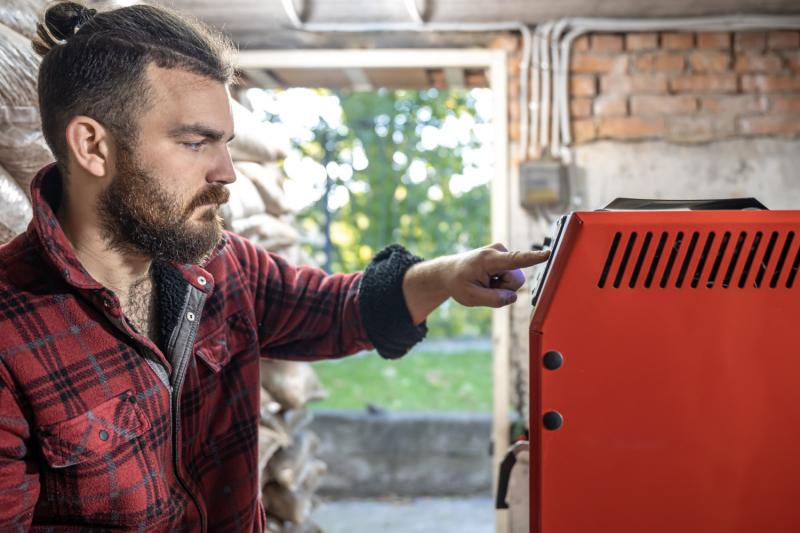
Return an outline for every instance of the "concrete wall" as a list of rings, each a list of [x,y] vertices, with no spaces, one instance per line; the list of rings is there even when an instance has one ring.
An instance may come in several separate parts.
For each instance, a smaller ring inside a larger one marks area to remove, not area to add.
[[[318,456],[328,464],[328,473],[319,492],[327,497],[436,496],[490,494],[491,482],[489,448],[491,418],[489,414],[435,413],[398,413],[370,414],[360,411],[332,410],[316,410],[310,429],[320,437],[321,445]]]
[[[575,162],[571,170],[574,181],[574,192],[581,201],[581,209],[597,209],[617,197],[664,198],[720,198],[754,196],[771,209],[800,209],[800,141],[765,138],[757,139],[724,141],[701,145],[679,145],[662,142],[625,143],[601,142],[580,146],[575,149]]]

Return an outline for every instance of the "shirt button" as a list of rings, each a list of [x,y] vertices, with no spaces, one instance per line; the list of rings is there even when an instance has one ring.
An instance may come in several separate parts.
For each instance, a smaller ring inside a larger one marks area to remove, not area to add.
[[[107,441],[109,437],[109,435],[107,431],[105,430],[100,430],[99,432],[99,436],[100,440],[105,441]]]
[[[194,313],[190,312],[188,312],[186,316],[187,320],[190,322],[194,322],[195,318],[196,318]]]
[[[201,276],[197,278],[197,281],[201,286],[205,286],[207,283],[207,281],[205,277]]]

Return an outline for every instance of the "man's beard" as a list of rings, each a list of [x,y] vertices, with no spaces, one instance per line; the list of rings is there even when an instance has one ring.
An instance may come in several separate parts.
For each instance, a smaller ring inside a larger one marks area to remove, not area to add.
[[[222,219],[217,215],[216,208],[228,200],[229,192],[223,185],[213,184],[199,192],[184,210],[178,199],[159,186],[157,178],[145,171],[135,159],[133,150],[121,147],[117,174],[98,199],[98,209],[103,236],[111,248],[119,251],[145,254],[154,260],[184,264],[204,262],[222,236]],[[205,212],[193,222],[189,219],[198,206],[204,206]]]

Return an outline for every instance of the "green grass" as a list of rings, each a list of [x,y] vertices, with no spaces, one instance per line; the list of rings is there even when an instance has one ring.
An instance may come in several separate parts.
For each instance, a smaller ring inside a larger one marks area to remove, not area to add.
[[[374,352],[367,352],[339,360],[316,362],[314,367],[329,395],[327,400],[312,404],[313,408],[363,409],[370,404],[394,411],[435,411],[490,412],[492,404],[492,377],[491,352],[479,350],[444,353],[430,352],[412,352],[397,361],[384,360]]]

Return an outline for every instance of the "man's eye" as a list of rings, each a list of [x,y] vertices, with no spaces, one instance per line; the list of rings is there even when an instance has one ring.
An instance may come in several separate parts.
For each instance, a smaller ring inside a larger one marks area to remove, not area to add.
[[[190,150],[195,151],[199,151],[205,143],[203,142],[183,142],[185,143],[181,143]]]

